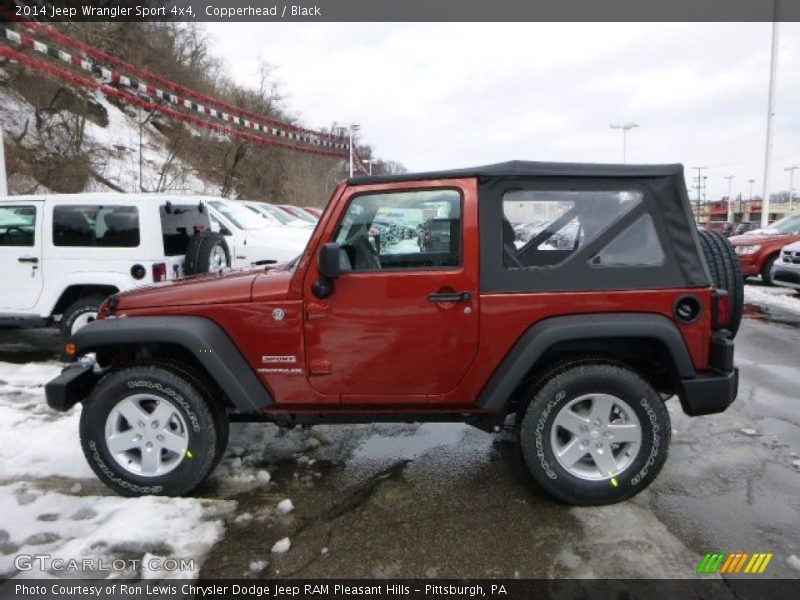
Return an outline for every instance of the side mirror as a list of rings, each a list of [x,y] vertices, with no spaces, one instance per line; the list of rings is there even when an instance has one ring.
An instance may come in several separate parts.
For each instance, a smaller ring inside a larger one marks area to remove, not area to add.
[[[226,226],[222,225],[221,224],[219,231],[220,234],[224,236],[231,236],[233,235],[231,231]]]
[[[341,266],[340,261],[341,249],[339,243],[327,243],[320,248],[318,256],[318,269],[321,275],[326,278],[332,280],[338,278],[341,274]]]
[[[323,299],[329,297],[333,292],[333,281],[340,276],[341,272],[340,257],[341,253],[341,249],[338,243],[326,243],[320,249],[318,255],[318,270],[320,274],[320,280],[314,283],[312,289],[313,294],[318,298]]]

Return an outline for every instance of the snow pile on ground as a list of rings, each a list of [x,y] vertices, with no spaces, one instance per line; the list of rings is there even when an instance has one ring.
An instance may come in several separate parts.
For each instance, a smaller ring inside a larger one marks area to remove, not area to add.
[[[44,397],[44,384],[59,374],[62,367],[60,363],[31,363],[23,365],[0,362],[0,427],[3,433],[0,437],[0,482],[25,476],[44,477],[55,476],[82,478],[94,477],[82,454],[78,434],[79,406],[64,414],[49,410]]]
[[[95,561],[93,577],[146,576],[196,578],[205,556],[225,533],[221,518],[235,509],[235,502],[177,498],[144,497],[136,498],[76,496],[39,490],[31,484],[17,483],[0,487],[0,513],[3,517],[0,533],[0,577],[16,576],[24,578],[77,576],[74,572],[54,570],[35,562],[29,571],[24,563],[19,573],[14,561],[17,555],[47,555],[64,561],[90,559]],[[188,569],[173,571],[167,558],[181,562]],[[123,562],[127,568],[121,573],[109,569]]]
[[[776,287],[762,287],[751,285],[746,285],[744,289],[744,297],[746,303],[778,307],[787,310],[794,312],[800,312],[800,294],[790,288]]]

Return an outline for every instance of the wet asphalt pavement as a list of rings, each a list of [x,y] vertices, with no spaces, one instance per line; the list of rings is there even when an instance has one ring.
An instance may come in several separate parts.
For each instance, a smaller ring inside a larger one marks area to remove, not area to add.
[[[800,577],[800,437],[800,314],[750,304],[736,343],[736,361],[741,370],[739,400],[725,414],[691,419],[683,415],[675,398],[668,403],[673,427],[670,457],[652,487],[624,504],[600,508],[570,508],[550,500],[529,481],[510,436],[487,434],[460,424],[329,426],[285,432],[267,425],[233,424],[228,454],[219,469],[224,473],[270,471],[271,483],[257,487],[225,477],[213,477],[197,495],[237,500],[238,510],[228,518],[226,536],[212,551],[201,572],[204,577],[645,577],[691,577],[705,552],[771,552],[775,555],[765,577]],[[18,362],[56,359],[57,339],[53,331],[0,329],[0,361]],[[281,556],[269,553],[274,543],[285,536],[291,538],[291,551]],[[275,506],[290,497],[296,509],[284,515]],[[94,494],[107,494],[99,483],[86,490]],[[267,567],[251,569],[256,561],[266,561]]]

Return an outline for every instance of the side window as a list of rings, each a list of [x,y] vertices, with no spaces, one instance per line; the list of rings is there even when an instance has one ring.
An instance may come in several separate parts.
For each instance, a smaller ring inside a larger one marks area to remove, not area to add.
[[[21,205],[19,206],[4,206],[0,207],[0,246],[11,247],[31,247],[35,245],[36,207],[29,205]]]
[[[663,264],[665,255],[650,213],[640,217],[590,259],[590,265],[595,266],[657,266]]]
[[[140,234],[138,209],[133,206],[68,205],[53,207],[53,245],[63,247],[138,247],[140,242]]]
[[[549,266],[561,263],[580,247],[590,242],[621,217],[642,201],[642,194],[637,191],[548,191],[512,190],[503,195],[503,262],[507,268],[524,268]]]
[[[461,238],[462,234],[461,197],[459,191],[449,190],[415,190],[362,195],[353,198],[340,224],[334,239],[346,251],[352,270],[367,271],[383,269],[414,269],[455,267],[461,265]]]

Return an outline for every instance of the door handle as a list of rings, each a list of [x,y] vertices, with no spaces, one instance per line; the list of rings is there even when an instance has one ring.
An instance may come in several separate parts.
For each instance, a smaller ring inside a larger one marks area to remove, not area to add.
[[[22,263],[33,263],[35,264],[39,262],[39,258],[37,257],[25,256],[24,257],[20,257],[19,256],[18,261]]]
[[[433,293],[428,295],[428,300],[433,303],[469,302],[472,298],[472,294],[469,292],[455,292],[453,293]]]

